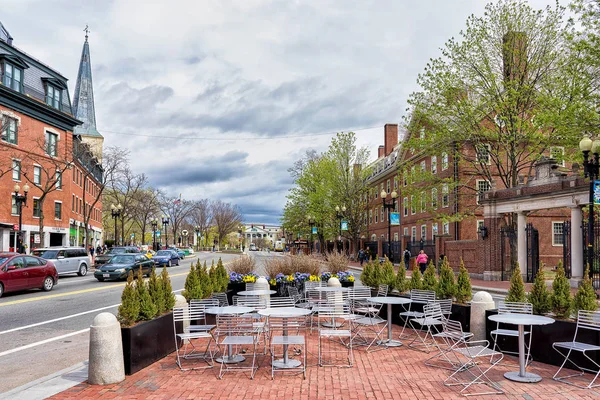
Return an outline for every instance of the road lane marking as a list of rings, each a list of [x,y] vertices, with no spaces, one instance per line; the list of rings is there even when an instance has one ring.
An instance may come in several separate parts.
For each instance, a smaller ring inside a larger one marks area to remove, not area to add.
[[[0,353],[0,357],[1,357],[17,352],[52,342],[83,333],[88,332],[91,328],[87,328],[82,330],[66,334],[52,338],[37,342],[22,346],[9,350]]]

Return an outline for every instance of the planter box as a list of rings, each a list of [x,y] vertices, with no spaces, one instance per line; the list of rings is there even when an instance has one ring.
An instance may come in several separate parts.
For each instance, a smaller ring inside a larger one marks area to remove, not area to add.
[[[145,321],[131,327],[121,329],[125,368],[125,373],[129,375],[133,374],[172,353],[175,349],[175,339],[173,327],[173,313],[171,312],[149,321]]]
[[[532,327],[532,335],[531,352],[534,362],[540,362],[557,366],[561,365],[564,359],[557,351],[551,347],[554,342],[568,342],[573,341],[576,327],[576,321],[560,320],[557,319],[553,324]],[[598,345],[600,344],[600,332],[584,329],[579,331],[577,341]],[[498,344],[503,351],[511,351],[518,352],[518,338],[498,336]],[[487,317],[497,314],[497,310],[486,310],[486,337],[493,346],[491,331],[497,328],[496,322],[490,321]],[[585,368],[594,368],[596,367],[578,352],[573,352],[570,357],[574,362]],[[599,352],[589,352],[588,354],[595,362],[600,363],[600,356]],[[500,328],[513,329],[517,329],[516,325],[500,324]],[[527,344],[529,339],[526,334],[525,339]],[[565,365],[570,369],[573,365]]]
[[[347,282],[343,281],[345,282],[340,282],[342,287],[354,287],[354,282]]]
[[[229,304],[233,304],[233,296],[236,295],[241,291],[247,290],[246,289],[246,284],[242,282],[237,283],[233,283],[229,282],[227,290],[227,293]]]

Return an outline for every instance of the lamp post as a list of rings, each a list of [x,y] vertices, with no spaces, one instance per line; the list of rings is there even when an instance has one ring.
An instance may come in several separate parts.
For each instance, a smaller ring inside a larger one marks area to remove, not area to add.
[[[392,258],[391,237],[391,211],[395,208],[398,195],[396,191],[392,191],[390,196],[391,198],[388,202],[386,198],[388,194],[383,189],[380,194],[383,204],[384,209],[388,209],[388,258],[391,262]]]
[[[168,217],[164,215],[162,215],[162,223],[165,229],[165,239],[166,245],[165,243],[165,248],[168,248],[168,226],[170,222]]]
[[[17,235],[17,245],[15,250],[19,253],[23,253],[24,251],[22,241],[22,209],[23,205],[27,203],[27,196],[29,189],[27,182],[23,188],[23,195],[19,194],[20,188],[19,184],[15,184],[14,188],[15,198],[15,205],[16,205],[19,217],[19,229]]]
[[[600,139],[591,140],[591,135],[587,135],[580,141],[579,146],[583,154],[584,159],[583,163],[585,176],[590,179],[589,196],[589,203],[587,241],[587,263],[590,268],[590,274],[593,269],[594,263],[594,181],[599,178]],[[593,155],[593,159],[590,159],[590,150]]]
[[[189,247],[189,241],[188,237],[189,233],[187,230],[183,230],[182,233],[183,238],[182,243],[182,244],[185,243],[187,244],[185,245]]]
[[[199,250],[200,239],[199,238],[201,230],[200,226],[195,226],[194,230],[196,234],[196,251],[200,251]]]
[[[112,217],[114,220],[114,226],[115,244],[117,244],[118,245],[117,226],[117,219],[121,216],[122,210],[123,208],[121,204],[115,205],[116,204],[111,204],[111,213]]]
[[[156,243],[156,232],[158,224],[158,220],[156,217],[152,217],[150,221],[153,229],[153,250],[155,251],[157,250]]]
[[[313,250],[313,226],[315,225],[315,221],[313,217],[309,215],[307,218],[308,224],[309,224],[310,234],[310,239],[309,254],[312,254]]]
[[[341,207],[341,208],[338,206],[335,207],[336,215],[336,219],[340,220],[339,221],[339,226],[338,224],[339,232],[339,238],[340,242],[342,239],[341,231],[342,232],[341,226],[342,220],[346,211],[346,207],[344,206]],[[343,243],[342,245],[342,252],[343,250]]]

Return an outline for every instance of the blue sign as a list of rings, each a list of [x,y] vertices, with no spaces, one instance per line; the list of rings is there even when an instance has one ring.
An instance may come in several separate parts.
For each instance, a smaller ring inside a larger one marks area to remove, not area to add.
[[[312,227],[312,234],[317,234],[318,232],[318,228],[316,227]]]
[[[348,222],[343,220],[341,222],[341,230],[344,231],[348,231]]]
[[[160,231],[156,231],[155,233],[157,237],[160,237]]]
[[[398,212],[391,212],[390,215],[390,225],[400,225],[400,213]]]
[[[595,180],[594,183],[593,188],[594,186],[594,194],[593,192],[594,204],[596,205],[600,205],[600,180]]]

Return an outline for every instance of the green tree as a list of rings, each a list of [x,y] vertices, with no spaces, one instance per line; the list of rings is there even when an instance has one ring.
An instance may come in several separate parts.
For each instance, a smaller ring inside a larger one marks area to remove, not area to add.
[[[596,311],[598,307],[598,303],[596,299],[596,294],[591,280],[589,274],[589,265],[588,263],[584,274],[584,278],[581,283],[575,296],[573,302],[573,307],[575,311],[583,310],[588,311]]]
[[[213,283],[208,271],[207,270],[206,265],[197,269],[198,278],[199,282],[201,296],[200,299],[207,298],[211,296],[213,292]]]
[[[419,268],[418,264],[416,262],[416,258],[413,266],[411,278],[409,282],[409,289],[423,289],[422,275]]]
[[[121,304],[118,309],[118,313],[117,317],[122,326],[130,326],[138,321],[140,310],[140,304],[134,283],[133,272],[129,271],[128,277],[126,285],[122,293],[121,300]]]
[[[552,291],[551,300],[552,310],[558,318],[569,318],[572,305],[572,300],[570,292],[570,284],[565,275],[562,260],[559,260],[559,262],[554,280],[552,286]]]
[[[382,277],[380,283],[388,285],[390,292],[394,286],[396,282],[396,276],[394,272],[394,267],[391,261],[386,256],[384,262],[382,266]]]
[[[456,286],[454,272],[450,266],[446,257],[444,257],[440,269],[439,283],[438,284],[436,293],[438,298],[443,299],[451,299],[455,296],[456,292]]]
[[[166,311],[165,306],[165,297],[163,291],[164,288],[160,278],[157,276],[155,268],[153,267],[150,277],[148,281],[148,288],[150,296],[156,306],[157,310],[157,316],[160,315]]]
[[[517,262],[515,267],[512,273],[509,290],[507,295],[505,299],[508,302],[526,302],[526,296],[524,283],[521,275],[519,262]]]
[[[383,277],[383,273],[381,263],[380,263],[378,258],[374,258],[373,263],[372,283],[371,287],[376,287],[380,284],[382,283]]]
[[[165,311],[169,311],[173,309],[175,304],[175,296],[173,292],[170,277],[167,270],[166,265],[161,272],[160,281],[163,287],[164,303]]]
[[[229,277],[226,269],[223,263],[221,258],[220,257],[217,263],[217,273],[219,282],[218,291],[219,292],[226,292],[229,282]]]
[[[544,269],[544,265],[542,262],[537,273],[531,290],[528,296],[528,302],[532,304],[534,314],[542,315],[549,312],[551,308],[550,299],[550,294],[546,285]]]
[[[432,260],[430,261],[423,275],[423,290],[431,290],[436,291],[438,283],[436,277],[436,270]]]
[[[151,320],[156,316],[157,312],[157,308],[153,301],[151,296],[147,285],[143,278],[142,268],[140,267],[138,271],[137,277],[136,288],[137,296],[139,299],[140,305],[140,309],[139,316],[140,320]]]
[[[363,268],[360,278],[361,282],[366,286],[373,287],[373,261],[369,260],[365,265]]]
[[[405,292],[408,288],[408,284],[409,284],[408,280],[406,278],[406,269],[401,265],[398,269],[394,286],[397,290],[401,293]]]
[[[470,276],[467,270],[464,265],[463,259],[461,257],[460,261],[460,265],[459,274],[457,280],[457,289],[455,297],[457,302],[461,304],[465,304],[472,299],[472,289],[471,285]]]
[[[202,299],[203,297],[202,290],[200,286],[200,282],[199,277],[197,270],[199,267],[199,260],[196,264],[192,263],[184,285],[184,290],[182,294],[188,302],[193,299]]]

